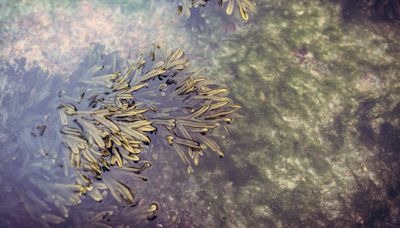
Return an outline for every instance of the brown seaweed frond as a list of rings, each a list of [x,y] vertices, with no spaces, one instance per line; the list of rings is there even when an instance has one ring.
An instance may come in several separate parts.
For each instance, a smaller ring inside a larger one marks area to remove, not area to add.
[[[71,161],[74,166],[89,171],[99,179],[103,170],[110,170],[114,165],[124,170],[132,163],[140,160],[139,156],[145,145],[151,143],[149,134],[156,133],[155,140],[162,141],[166,148],[172,147],[186,165],[189,173],[193,172],[192,164],[198,165],[200,157],[207,151],[212,151],[222,157],[224,155],[221,148],[215,140],[216,130],[223,124],[230,123],[235,116],[237,107],[226,95],[229,89],[217,84],[204,77],[200,77],[200,70],[190,69],[190,62],[182,49],[169,50],[163,42],[158,42],[153,45],[147,53],[140,54],[131,62],[121,60],[115,54],[104,57],[99,68],[95,60],[80,80],[85,83],[85,88],[92,85],[101,84],[101,88],[95,87],[90,95],[79,104],[85,110],[79,110],[74,104],[66,103],[60,106],[60,116],[65,125],[61,131],[65,136],[65,145],[71,150]]]
[[[15,183],[10,186],[20,186],[21,190],[9,191],[4,187],[0,188],[1,192],[21,200],[29,216],[43,226],[50,224],[61,224],[74,213],[69,207],[84,204],[83,199],[87,196],[98,202],[110,201],[111,194],[112,205],[121,204],[136,205],[137,201],[131,186],[125,182],[134,176],[146,180],[142,173],[153,165],[142,157],[148,145],[160,146],[157,151],[173,150],[185,164],[189,173],[193,173],[193,166],[199,165],[200,157],[209,151],[222,157],[224,153],[219,142],[222,137],[220,129],[234,119],[238,108],[227,96],[229,89],[201,76],[201,71],[190,68],[190,62],[182,49],[168,49],[164,43],[160,42],[154,44],[147,52],[138,54],[134,58],[122,59],[120,53],[102,54],[103,49],[96,47],[92,49],[87,57],[69,78],[69,82],[63,84],[58,76],[49,77],[46,73],[35,70],[25,72],[23,59],[18,67],[9,67],[1,68],[1,74],[5,73],[5,78],[10,80],[8,91],[0,96],[8,111],[13,114],[12,118],[3,120],[1,132],[8,136],[1,138],[7,148],[13,148],[18,141],[17,148],[1,155],[8,159],[3,159],[0,165],[14,174],[13,179],[5,173],[0,178]],[[159,207],[154,203],[148,206],[137,207],[138,216],[143,220],[151,218]],[[20,73],[26,85],[20,88],[18,82],[12,83]],[[119,216],[124,213],[112,206],[112,213]],[[34,77],[25,76],[26,72],[39,75]],[[105,211],[99,210],[92,211],[98,215]],[[26,131],[27,127],[35,132]],[[7,202],[11,208],[13,203]],[[7,100],[13,101],[8,105]]]
[[[83,85],[66,90],[73,91],[71,96],[66,92],[59,95],[69,102],[64,102],[58,106],[64,145],[69,149],[69,160],[71,164],[81,176],[76,182],[75,189],[81,195],[85,194],[97,201],[103,201],[105,192],[109,192],[118,203],[134,204],[135,198],[133,191],[118,175],[124,173],[147,180],[141,173],[152,165],[149,161],[142,161],[141,154],[149,144],[159,145],[164,148],[156,148],[157,151],[173,150],[185,164],[189,173],[193,172],[193,165],[198,165],[201,156],[209,151],[214,152],[222,158],[224,154],[218,142],[218,129],[224,124],[229,124],[236,115],[238,107],[226,96],[229,92],[227,88],[199,75],[201,71],[190,68],[190,62],[182,49],[169,50],[163,42],[157,42],[148,51],[128,60],[120,58],[119,52],[103,55],[95,48],[78,70],[71,75],[71,80],[77,79]],[[108,171],[119,172],[111,178],[104,174]],[[153,206],[154,211],[159,207]]]
[[[164,43],[158,43],[153,46],[150,55],[155,67],[136,80],[147,83],[147,86],[141,90],[134,91],[132,94],[138,103],[142,103],[148,106],[152,111],[144,114],[146,118],[150,120],[157,129],[157,134],[168,146],[173,148],[182,161],[187,165],[187,172],[192,173],[193,171],[192,164],[199,165],[199,158],[207,151],[211,151],[223,158],[224,153],[214,138],[218,138],[216,131],[221,125],[230,123],[235,116],[237,116],[236,112],[239,106],[234,104],[231,99],[226,96],[229,91],[226,87],[219,85],[204,77],[200,76],[201,72],[197,69],[191,69],[189,60],[182,49],[169,50]],[[159,74],[151,73],[153,72],[160,72]]]
[[[236,5],[237,9],[241,17],[244,21],[248,21],[249,19],[249,12],[253,12],[253,14],[256,10],[256,5],[254,1],[248,0],[217,0],[219,6],[224,7],[225,7],[226,4],[226,14],[230,16],[233,12]],[[188,17],[191,15],[190,10],[194,8],[202,8],[206,6],[208,4],[209,0],[180,0],[180,2],[178,8],[178,13],[181,14],[182,12]]]

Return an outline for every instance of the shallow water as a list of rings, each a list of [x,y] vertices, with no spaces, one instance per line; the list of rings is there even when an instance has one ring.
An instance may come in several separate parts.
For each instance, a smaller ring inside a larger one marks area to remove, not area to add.
[[[152,167],[142,173],[149,179],[145,182],[135,177],[110,173],[104,178],[123,180],[129,183],[140,205],[132,208],[119,205],[110,197],[100,203],[84,196],[81,204],[69,206],[69,217],[57,226],[91,226],[90,220],[100,211],[111,210],[116,216],[104,217],[105,223],[114,225],[118,222],[134,226],[165,227],[368,227],[374,226],[393,227],[400,226],[399,216],[400,191],[399,172],[400,130],[399,125],[400,99],[399,76],[400,72],[399,29],[398,22],[392,22],[371,16],[369,11],[350,4],[340,4],[333,1],[257,1],[257,12],[251,15],[249,22],[243,22],[237,13],[228,17],[218,6],[211,4],[205,8],[205,18],[195,14],[191,19],[178,15],[175,1],[62,1],[56,4],[52,1],[1,1],[0,56],[1,60],[0,95],[0,129],[1,205],[0,210],[1,226],[11,227],[32,225],[43,226],[40,211],[26,205],[41,207],[30,195],[37,194],[32,186],[43,185],[44,190],[38,193],[41,200],[56,202],[52,194],[71,194],[73,192],[51,187],[51,183],[73,183],[73,168],[65,179],[63,162],[68,162],[68,152],[61,144],[60,125],[56,108],[62,100],[59,96],[60,87],[71,94],[75,93],[77,73],[84,58],[94,50],[107,54],[117,51],[123,56],[131,56],[135,51],[148,49],[153,42],[163,40],[171,48],[179,47],[185,50],[194,68],[203,68],[202,75],[229,87],[232,100],[243,107],[238,111],[243,117],[237,118],[225,129],[221,127],[219,143],[226,155],[221,159],[214,153],[205,153],[192,175],[187,174],[184,164],[173,151],[164,149],[156,144],[150,144],[143,153],[143,159],[152,160]],[[160,205],[156,219],[144,222],[141,208],[154,201]],[[47,127],[42,137],[36,127],[43,124]],[[104,49],[96,49],[96,44],[104,45]],[[50,210],[60,210],[57,205]],[[26,58],[26,64],[19,59]]]

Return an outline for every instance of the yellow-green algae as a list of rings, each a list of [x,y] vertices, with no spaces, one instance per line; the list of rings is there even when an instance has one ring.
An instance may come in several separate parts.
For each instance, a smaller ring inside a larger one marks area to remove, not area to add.
[[[226,203],[220,211],[220,217],[228,217],[222,223],[244,227],[265,224],[269,226],[336,226],[373,225],[398,222],[395,215],[397,198],[386,195],[387,188],[392,188],[390,181],[380,181],[395,177],[398,158],[392,161],[386,178],[376,175],[387,169],[387,164],[380,166],[380,146],[372,147],[361,137],[364,133],[358,128],[360,121],[360,106],[365,100],[374,99],[378,104],[386,99],[387,106],[379,108],[378,114],[388,112],[395,115],[399,99],[399,57],[398,30],[390,24],[375,24],[365,18],[356,18],[348,23],[342,20],[342,10],[339,5],[328,1],[299,1],[295,2],[279,1],[261,1],[257,4],[259,13],[250,26],[224,36],[214,35],[215,41],[206,35],[200,37],[201,42],[216,43],[216,49],[208,54],[217,58],[215,72],[225,72],[223,81],[230,84],[234,97],[242,105],[245,119],[231,132],[236,141],[228,147],[238,152],[231,156],[236,169],[248,171],[235,177],[226,170],[225,178],[232,178],[234,192],[231,203]],[[359,192],[371,192],[372,186],[376,189],[377,199],[370,194],[355,205]],[[380,122],[389,122],[394,129],[398,129],[398,119],[386,119],[385,115],[381,115]],[[383,133],[378,124],[370,127],[375,136]],[[240,214],[232,212],[240,209],[239,205],[248,205]],[[381,202],[375,207],[369,200]],[[221,184],[216,178],[211,183]],[[392,137],[393,143],[399,143],[396,139]],[[248,178],[247,183],[240,178]],[[386,200],[392,202],[385,205]]]

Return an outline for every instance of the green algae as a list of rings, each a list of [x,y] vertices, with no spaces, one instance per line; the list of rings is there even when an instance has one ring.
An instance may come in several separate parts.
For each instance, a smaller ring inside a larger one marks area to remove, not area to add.
[[[351,222],[342,211],[358,211],[347,202],[359,189],[353,185],[357,178],[371,178],[376,180],[373,173],[378,173],[385,167],[369,167],[368,161],[376,151],[364,144],[357,126],[357,110],[360,105],[360,97],[380,96],[389,93],[399,102],[399,95],[396,89],[399,85],[398,76],[399,69],[397,61],[400,55],[392,50],[398,47],[396,32],[359,18],[350,23],[342,20],[340,6],[329,2],[298,2],[294,3],[262,1],[259,10],[266,13],[257,15],[251,25],[222,38],[219,46],[212,55],[224,64],[216,66],[214,72],[227,72],[226,77],[219,79],[229,83],[235,99],[242,105],[245,118],[230,132],[237,141],[228,147],[235,151],[232,155],[232,161],[238,169],[246,170],[249,163],[256,167],[261,175],[249,186],[261,186],[266,189],[261,200],[248,198],[246,192],[235,192],[234,201],[254,207],[278,207],[268,216],[263,216],[249,210],[247,216],[255,219],[243,224],[235,220],[237,226],[248,226],[260,224],[270,224],[288,226],[296,226],[300,224],[307,226],[323,226],[337,224],[363,224],[363,220],[353,217]],[[286,192],[277,196],[269,192]],[[377,113],[389,108],[383,106]],[[200,39],[210,39],[201,35]],[[362,212],[361,217],[368,215]]]

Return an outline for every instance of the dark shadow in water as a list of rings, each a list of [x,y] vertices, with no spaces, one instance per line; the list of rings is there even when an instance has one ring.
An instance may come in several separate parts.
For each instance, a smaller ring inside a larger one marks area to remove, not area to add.
[[[246,167],[239,169],[235,167],[234,162],[230,156],[227,156],[227,157],[223,159],[227,159],[223,162],[227,164],[231,164],[233,165],[229,166],[229,170],[230,171],[226,172],[227,176],[226,179],[232,181],[235,187],[244,186],[248,185],[248,184],[252,179],[260,176],[259,169],[257,166],[250,164],[246,164]]]
[[[400,159],[399,155],[400,149],[400,127],[394,124],[400,119],[400,102],[392,99],[388,95],[376,98],[366,99],[360,102],[359,108],[356,113],[358,117],[357,128],[360,140],[367,148],[372,149],[376,148],[376,154],[369,162],[380,183],[378,184],[370,179],[365,177],[358,177],[353,173],[359,191],[353,195],[349,204],[348,213],[347,217],[355,226],[362,227],[400,227]]]
[[[350,22],[356,19],[360,19],[367,18],[375,22],[389,22],[394,25],[398,26],[400,21],[400,0],[368,0],[370,1],[364,0],[342,0],[333,2],[339,2],[342,7],[342,17],[345,22]]]
[[[363,16],[363,11],[362,4],[358,1],[347,0],[343,0],[339,2],[341,2],[342,10],[342,17],[345,22],[349,22],[353,20],[354,18],[358,18],[361,16]]]

